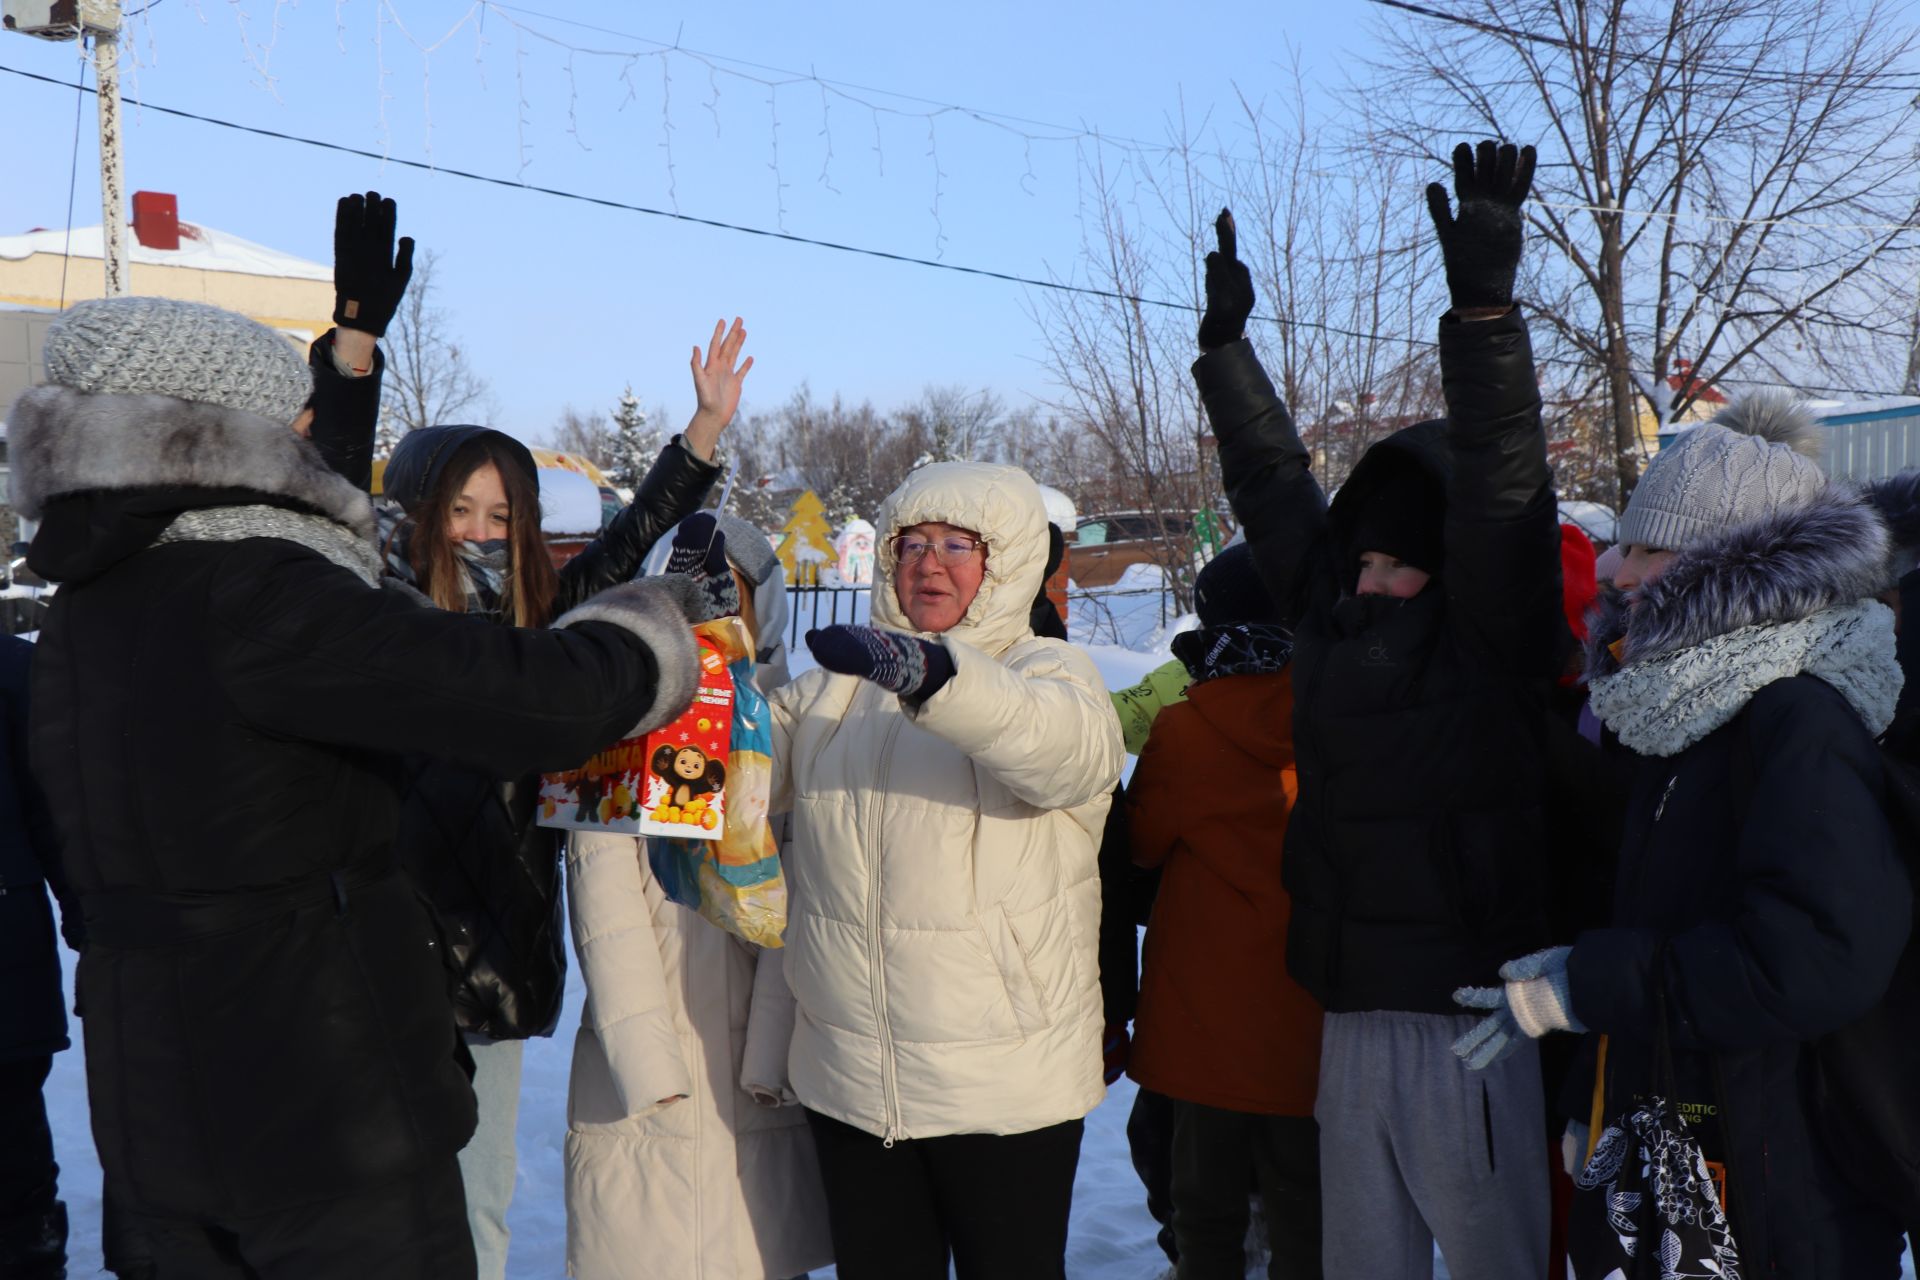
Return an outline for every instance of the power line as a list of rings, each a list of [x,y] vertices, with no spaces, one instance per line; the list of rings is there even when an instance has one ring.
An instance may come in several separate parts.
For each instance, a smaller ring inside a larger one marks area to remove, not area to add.
[[[143,110],[281,141],[285,141],[416,170],[638,214],[877,259],[1059,292],[1197,315],[1201,309],[1191,304],[927,258],[720,220],[382,154],[377,152],[122,97],[122,101]],[[1255,314],[1249,318],[1276,325],[1288,324],[1358,341],[1400,343],[1414,348],[1437,349],[1438,341],[1407,336],[1372,333],[1314,321]],[[1799,384],[1800,390],[1866,397],[1900,396],[1900,392]],[[0,72],[67,89],[65,81],[1,64]],[[1566,358],[1538,357],[1535,362],[1591,370],[1593,362]],[[1764,379],[1720,378],[1719,383],[1776,386]],[[98,94],[98,89],[82,86],[83,92]]]
[[[1843,72],[1796,75],[1705,66],[1691,61],[1676,61],[1644,53],[1630,54],[1624,56],[1627,62],[1645,62],[1664,67],[1684,67],[1734,79],[1741,83],[1765,83],[1789,86],[1884,88],[1891,91],[1920,92],[1920,80],[1888,80],[1889,76],[1901,76],[1905,73],[1871,72],[1854,74]],[[1540,44],[1570,52],[1578,52],[1571,40],[1460,14],[1450,13],[1406,0],[1367,0],[1376,5],[1526,43]]]
[[[682,55],[714,70],[720,62],[731,66],[717,69],[767,89],[813,83],[869,110],[929,119],[945,114],[960,114],[1015,134],[1030,142],[1090,142],[1129,151],[1171,156],[1182,149],[1172,145],[957,103],[826,77],[661,40],[499,0],[475,0],[481,11],[497,11],[510,26],[573,54],[632,58]],[[1533,204],[1562,211],[1608,214],[1629,219],[1726,226],[1782,227],[1813,232],[1851,231],[1880,233],[1917,227],[1911,222],[1819,222],[1798,217],[1742,217],[1683,210],[1637,209],[1548,200],[1535,195]],[[509,14],[522,14],[655,47],[643,54],[580,47],[513,19]],[[1377,3],[1486,30],[1509,30],[1477,20],[1450,15],[1401,0],[1372,0]],[[849,91],[879,95],[932,108],[924,113],[903,112],[853,97]],[[1516,31],[1518,36],[1567,48],[1567,42],[1548,36]],[[783,78],[773,81],[730,69],[742,66]],[[1014,126],[1025,126],[1053,131],[1049,136],[1029,134]]]
[[[889,89],[819,76],[813,72],[786,68],[720,53],[696,49],[677,42],[668,42],[631,32],[621,31],[498,0],[480,0],[484,8],[505,13],[518,13],[653,46],[659,53],[679,53],[698,60],[730,64],[783,77],[782,84],[816,83],[836,90],[875,94],[936,109],[931,114],[963,114],[991,122],[1002,122],[1050,130],[1062,136],[1049,141],[1097,140],[1149,151],[1172,151],[1172,145],[1089,129],[1082,125],[1067,125],[981,107],[959,104]],[[580,49],[507,18],[508,23],[576,52],[611,52]],[[767,86],[777,83],[753,77],[744,77]]]

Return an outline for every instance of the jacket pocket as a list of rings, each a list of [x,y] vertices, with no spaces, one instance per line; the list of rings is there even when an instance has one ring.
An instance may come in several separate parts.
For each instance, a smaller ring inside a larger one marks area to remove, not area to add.
[[[985,914],[982,922],[989,949],[994,959],[1018,1029],[1023,1036],[1032,1035],[1047,1028],[1051,1022],[1044,1000],[1044,988],[1036,979],[1030,956],[1003,907],[997,904]]]

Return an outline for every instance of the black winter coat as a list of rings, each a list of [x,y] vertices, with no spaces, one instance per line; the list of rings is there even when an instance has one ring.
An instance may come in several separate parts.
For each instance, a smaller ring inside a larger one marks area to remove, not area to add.
[[[1589,1029],[1609,1035],[1604,1108],[1610,1120],[1633,1097],[1654,1091],[1655,982],[1664,982],[1682,1103],[1718,1107],[1734,1150],[1728,1197],[1743,1261],[1759,1276],[1840,1278],[1860,1274],[1842,1265],[1848,1242],[1876,1226],[1824,1154],[1808,1107],[1809,1042],[1867,1012],[1882,994],[1909,931],[1911,890],[1883,813],[1883,763],[1872,737],[1837,691],[1812,676],[1799,676],[1766,686],[1741,716],[1673,758],[1643,758],[1628,813],[1612,927],[1582,934],[1569,961],[1573,1010]],[[1709,1121],[1698,1130],[1710,1159],[1726,1159],[1720,1126]],[[1750,784],[1735,782],[1737,751],[1756,761]],[[1663,968],[1654,965],[1662,941],[1667,947]],[[1741,791],[1749,795],[1744,813],[1734,807]]]
[[[462,976],[454,997],[461,1029],[494,1040],[549,1036],[557,1024],[564,996],[566,957],[562,894],[563,832],[537,825],[538,774],[504,780],[444,758],[410,754],[401,762],[401,810],[395,846],[402,865],[427,897],[445,927],[452,959]],[[703,504],[720,468],[697,457],[677,438],[664,448],[628,507],[591,543],[560,569],[555,615],[606,588],[634,579],[648,551],[667,531]],[[341,374],[331,358],[331,331],[312,346],[309,362],[315,377],[313,442],[330,465],[358,488],[370,488],[373,444],[384,364],[377,353],[373,374],[355,379]],[[430,492],[439,478],[436,470],[414,477],[420,488]]]
[[[550,1035],[560,1017],[567,960],[562,898],[563,832],[537,825],[538,774],[503,780],[441,756],[411,755],[404,761],[403,802],[395,844],[401,861],[441,917],[462,979],[454,995],[461,1028],[498,1040]],[[556,615],[609,586],[632,580],[650,548],[665,532],[701,506],[719,470],[676,442],[669,443],[643,481],[633,501],[596,540],[560,569]]]
[[[1293,976],[1330,1012],[1385,1010],[1456,1014],[1455,988],[1491,983],[1500,964],[1547,942],[1544,734],[1546,698],[1564,644],[1558,530],[1526,323],[1517,309],[1496,321],[1442,320],[1439,345],[1448,418],[1408,428],[1370,448],[1329,509],[1289,416],[1245,339],[1200,357],[1193,371],[1220,445],[1224,484],[1271,594],[1294,629],[1295,740],[1300,786],[1286,838],[1286,884],[1293,902],[1288,961]],[[1446,492],[1444,569],[1411,601],[1353,596],[1359,553],[1353,525],[1369,497],[1403,468],[1437,477]]]
[[[1568,960],[1573,1013],[1589,1030],[1608,1036],[1603,1112],[1610,1121],[1635,1097],[1655,1089],[1656,983],[1664,988],[1681,1102],[1719,1108],[1697,1131],[1711,1159],[1722,1160],[1731,1141],[1728,1199],[1745,1274],[1791,1280],[1838,1280],[1873,1274],[1868,1257],[1897,1258],[1897,1229],[1859,1201],[1825,1155],[1808,1104],[1811,1041],[1852,1021],[1879,1002],[1909,935],[1912,897],[1902,855],[1884,809],[1886,763],[1860,713],[1834,686],[1803,673],[1761,686],[1730,721],[1669,755],[1639,755],[1619,864],[1612,925],[1581,934]],[[1615,603],[1596,623],[1593,645],[1605,646],[1627,633],[1629,649],[1666,636],[1665,653],[1741,627],[1787,620],[1859,598],[1878,572],[1881,535],[1852,499],[1837,495],[1788,524],[1761,526],[1682,553],[1629,613]],[[1713,678],[1725,688],[1741,677],[1733,658],[1718,657]],[[1595,675],[1612,675],[1616,664],[1596,648]],[[1689,702],[1660,695],[1653,703],[1686,706]]]
[[[29,675],[34,645],[15,636],[0,636],[0,754],[0,1061],[51,1054],[69,1047],[54,923],[47,895],[46,867],[55,850],[46,802],[29,774],[28,735]]]
[[[243,413],[157,397],[86,396],[43,387],[26,393],[10,413],[16,499],[42,522],[29,556],[37,571],[62,584],[39,642],[34,671],[33,764],[57,818],[64,871],[88,918],[88,946],[80,962],[93,1134],[108,1181],[135,1208],[173,1216],[229,1218],[333,1199],[406,1176],[457,1153],[473,1131],[474,1107],[449,999],[450,975],[431,915],[391,859],[397,806],[390,751],[430,751],[503,776],[571,765],[636,725],[672,716],[693,689],[693,652],[680,610],[651,596],[595,603],[596,620],[561,631],[518,631],[428,609],[378,588],[369,504],[282,427]],[[181,515],[203,524],[177,542],[160,534]]]

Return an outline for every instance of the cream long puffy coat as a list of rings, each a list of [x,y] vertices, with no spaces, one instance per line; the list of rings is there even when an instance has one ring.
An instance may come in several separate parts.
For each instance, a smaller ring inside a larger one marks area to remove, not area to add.
[[[752,947],[666,898],[653,875],[641,842],[630,836],[578,833],[568,845],[569,917],[589,996],[573,1054],[565,1151],[569,1275],[585,1280],[782,1280],[832,1261],[824,1195],[810,1131],[787,1083],[787,1053],[795,1015],[793,1000],[780,973],[783,952]],[[775,654],[760,676],[784,670],[785,591],[777,576],[754,593],[763,651]]]
[[[1037,485],[1017,468],[948,462],[920,469],[887,501],[878,526],[887,536],[916,523],[940,521],[977,531],[989,547],[984,582],[961,624],[939,636],[956,663],[954,679],[916,710],[867,680],[813,671],[774,694],[774,809],[792,806],[785,975],[799,1006],[790,1059],[793,1088],[804,1105],[875,1135],[915,1139],[964,1132],[1014,1134],[1083,1117],[1102,1098],[1102,1006],[1096,961],[1100,895],[1095,853],[1123,755],[1118,722],[1100,675],[1086,656],[1066,643],[1034,637],[1027,622],[1048,551],[1045,510]],[[882,543],[872,596],[875,625],[910,632],[894,594],[892,552]]]

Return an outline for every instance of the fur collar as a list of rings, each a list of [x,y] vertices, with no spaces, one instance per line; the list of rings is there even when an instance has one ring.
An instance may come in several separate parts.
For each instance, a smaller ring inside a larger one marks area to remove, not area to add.
[[[1763,687],[1802,674],[1816,676],[1840,692],[1875,737],[1891,723],[1903,679],[1895,654],[1892,610],[1875,600],[1861,600],[1788,622],[1747,627],[1712,637],[1698,645],[1639,662],[1591,682],[1591,704],[1596,714],[1638,755],[1672,757],[1731,721]]]
[[[238,410],[163,396],[88,394],[57,386],[30,388],[15,401],[7,417],[14,507],[29,518],[39,518],[48,500],[71,493],[179,486],[210,489],[246,489],[298,502],[371,543],[374,517],[368,496],[328,468],[318,452],[284,425]]]
[[[1862,498],[1875,509],[1887,526],[1890,538],[1887,572],[1888,585],[1894,584],[1920,564],[1920,469],[1904,471],[1866,484],[1862,489]]]
[[[1735,527],[1679,555],[1631,600],[1607,591],[1589,627],[1588,656],[1593,709],[1631,750],[1647,755],[1673,755],[1732,719],[1764,685],[1798,674],[1818,675],[1843,693],[1875,735],[1887,727],[1901,684],[1890,611],[1870,598],[1882,587],[1889,538],[1882,520],[1856,495],[1835,485],[1808,506]]]
[[[1656,581],[1639,590],[1631,606],[1615,592],[1606,592],[1591,624],[1588,645],[1588,671],[1596,680],[1630,666],[1702,645],[1710,639],[1748,627],[1776,625],[1807,618],[1826,609],[1872,597],[1882,588],[1888,540],[1882,520],[1857,496],[1839,487],[1832,487],[1807,507],[1731,528],[1715,538],[1678,555]]]

